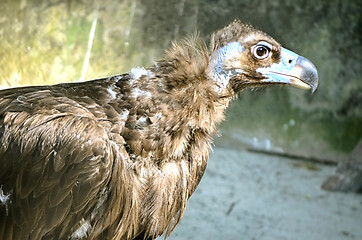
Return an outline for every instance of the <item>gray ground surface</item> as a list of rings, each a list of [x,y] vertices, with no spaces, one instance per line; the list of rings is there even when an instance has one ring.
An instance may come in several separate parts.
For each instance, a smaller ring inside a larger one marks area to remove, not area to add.
[[[182,221],[168,239],[172,240],[191,239],[224,239],[287,240],[335,240],[362,239],[362,195],[327,192],[319,187],[326,178],[334,173],[336,167],[317,165],[289,159],[227,149],[218,147],[214,151],[211,156],[206,173],[196,191],[189,201],[184,217]]]

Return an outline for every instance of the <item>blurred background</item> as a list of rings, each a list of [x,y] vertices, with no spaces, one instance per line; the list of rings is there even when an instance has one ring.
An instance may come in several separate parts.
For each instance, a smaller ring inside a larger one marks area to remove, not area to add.
[[[270,1],[252,0],[107,0],[100,1],[71,0],[1,0],[0,6],[0,87],[4,88],[25,85],[51,84],[72,81],[80,81],[124,73],[137,66],[149,66],[159,59],[174,40],[199,32],[202,38],[207,42],[210,34],[237,18],[266,32],[275,38],[285,47],[311,60],[319,70],[320,86],[313,95],[305,91],[288,87],[271,87],[263,89],[249,89],[244,91],[237,100],[233,102],[227,112],[227,119],[221,126],[220,134],[222,138],[216,138],[216,145],[236,149],[243,148],[251,150],[281,154],[330,162],[344,160],[362,136],[362,2],[358,0],[316,0],[312,1],[300,0],[274,0]]]

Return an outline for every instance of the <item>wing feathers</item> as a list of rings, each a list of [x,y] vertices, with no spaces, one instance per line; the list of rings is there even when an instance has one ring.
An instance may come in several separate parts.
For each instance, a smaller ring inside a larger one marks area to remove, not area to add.
[[[66,195],[68,196],[62,200],[59,204],[53,207],[49,208],[45,212],[45,227],[46,231],[50,231],[53,228],[59,225],[69,213],[70,210],[72,205],[72,196],[70,195]]]
[[[106,185],[111,172],[109,168],[112,164],[110,141],[104,125],[99,124],[92,114],[79,104],[73,104],[72,100],[63,97],[55,100],[50,91],[44,91],[36,93],[27,93],[22,97],[10,101],[8,96],[0,99],[0,117],[1,131],[0,160],[2,166],[6,166],[6,171],[0,169],[0,179],[8,182],[1,183],[7,186],[14,186],[8,213],[4,207],[0,206],[0,239],[39,239],[43,236],[56,239],[71,235],[77,225],[86,214],[90,214],[92,208],[97,204],[97,196],[101,187]],[[58,103],[62,101],[55,109],[51,107]],[[15,177],[11,177],[13,173]]]

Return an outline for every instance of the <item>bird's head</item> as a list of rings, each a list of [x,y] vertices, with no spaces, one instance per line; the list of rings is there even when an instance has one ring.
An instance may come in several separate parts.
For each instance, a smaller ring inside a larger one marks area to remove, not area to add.
[[[236,19],[233,23],[215,33],[211,38],[211,48],[210,62],[207,70],[208,74],[216,83],[218,90],[221,91],[228,89],[236,93],[245,87],[251,86],[252,87],[273,84],[287,84],[304,89],[308,89],[314,92],[318,84],[318,74],[314,65],[307,59],[291,51],[284,48],[275,40],[266,34],[253,28],[254,27],[242,23]]]

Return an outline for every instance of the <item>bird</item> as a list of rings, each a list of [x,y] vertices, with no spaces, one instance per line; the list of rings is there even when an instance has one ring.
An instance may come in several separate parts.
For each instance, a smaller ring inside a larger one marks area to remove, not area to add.
[[[88,81],[63,83],[52,85],[26,86],[0,90],[0,239],[121,239],[154,239],[160,235],[169,236],[183,216],[187,202],[199,183],[205,171],[212,146],[214,136],[229,104],[243,89],[279,85],[288,85],[314,92],[318,84],[318,71],[311,61],[283,47],[266,33],[236,19],[210,36],[208,45],[197,36],[174,42],[161,59],[149,67],[134,67],[127,73]]]

